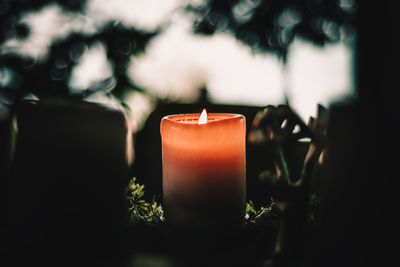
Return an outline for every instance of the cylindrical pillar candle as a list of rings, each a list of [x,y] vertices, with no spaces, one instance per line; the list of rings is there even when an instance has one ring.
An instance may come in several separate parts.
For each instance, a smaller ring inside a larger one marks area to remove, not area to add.
[[[202,223],[227,223],[238,222],[242,220],[245,212],[245,180],[246,174],[245,145],[246,125],[244,116],[236,114],[208,114],[204,113],[206,121],[199,121],[200,114],[173,115],[164,117],[161,122],[162,151],[163,163],[163,196],[166,220],[173,223],[191,223],[195,222]]]

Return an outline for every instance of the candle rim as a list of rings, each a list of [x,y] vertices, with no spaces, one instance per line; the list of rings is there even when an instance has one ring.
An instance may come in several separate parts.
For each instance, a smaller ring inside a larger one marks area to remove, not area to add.
[[[198,124],[198,120],[201,114],[199,113],[187,113],[183,114],[175,114],[164,116],[161,121],[167,121],[178,124],[189,125],[196,125],[199,127],[205,126],[211,124],[217,123],[222,121],[240,119],[242,118],[245,119],[245,116],[241,114],[231,113],[208,113],[207,119],[208,119],[207,123],[205,124]],[[182,121],[174,120],[174,118],[178,118],[179,117],[191,117],[194,119],[191,121]],[[220,117],[218,118],[215,117]]]

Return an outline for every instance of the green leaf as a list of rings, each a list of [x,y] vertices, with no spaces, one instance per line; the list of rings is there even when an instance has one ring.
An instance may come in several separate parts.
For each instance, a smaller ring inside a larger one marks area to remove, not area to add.
[[[135,176],[128,183],[127,191],[128,211],[130,220],[135,223],[142,223],[154,225],[160,223],[164,221],[163,211],[162,206],[153,200],[150,204],[143,198],[145,193],[144,189],[144,185],[137,184]]]

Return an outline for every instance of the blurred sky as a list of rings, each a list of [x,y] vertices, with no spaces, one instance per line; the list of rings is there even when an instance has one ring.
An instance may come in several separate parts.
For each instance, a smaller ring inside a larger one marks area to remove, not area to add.
[[[162,32],[150,42],[145,53],[132,59],[126,73],[135,83],[149,91],[149,95],[134,93],[127,96],[126,101],[132,109],[140,128],[145,118],[154,107],[156,97],[164,98],[184,102],[194,101],[199,95],[199,88],[206,86],[212,101],[218,103],[265,106],[269,104],[277,104],[284,103],[285,92],[293,108],[307,121],[309,116],[315,116],[317,102],[327,106],[334,99],[355,94],[353,66],[353,46],[348,43],[341,43],[319,47],[297,38],[290,47],[286,66],[272,53],[256,53],[227,33],[218,33],[211,36],[195,35],[192,31],[193,17],[183,11],[181,7],[189,2],[202,2],[183,0],[89,0],[83,14],[68,13],[55,4],[48,5],[38,12],[22,14],[21,20],[31,26],[31,33],[26,40],[14,39],[7,41],[1,49],[2,53],[9,52],[22,54],[40,61],[46,58],[48,49],[51,43],[62,39],[72,32],[81,32],[90,35],[106,23],[114,20],[141,30],[152,31],[162,26]],[[113,67],[106,57],[107,47],[100,42],[86,49],[77,66],[73,69],[69,78],[70,91],[85,90],[93,83],[113,76]]]

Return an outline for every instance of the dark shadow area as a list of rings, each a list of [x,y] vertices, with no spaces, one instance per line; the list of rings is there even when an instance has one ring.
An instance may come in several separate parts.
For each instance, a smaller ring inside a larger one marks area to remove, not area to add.
[[[393,30],[400,26],[399,17],[395,14],[399,8],[398,2],[392,1],[378,3],[360,0],[358,22],[357,66],[358,100],[352,103],[338,103],[332,107],[329,148],[331,152],[322,184],[325,198],[321,211],[322,215],[321,227],[311,241],[310,258],[315,266],[380,266],[389,265],[396,260],[396,236],[398,235],[396,217],[394,212],[398,203],[395,182],[398,173],[396,158],[399,141],[397,133],[399,123],[397,107],[397,75],[394,71],[397,67],[399,60],[398,39],[393,39],[396,34]]]
[[[7,188],[8,204],[7,220],[8,224],[7,240],[8,266],[22,266],[26,264],[63,265],[92,265],[110,263],[117,264],[124,251],[124,243],[127,226],[127,208],[124,192],[127,182],[126,175],[128,171],[125,158],[126,132],[123,113],[116,111],[111,111],[94,104],[56,99],[39,101],[25,101],[18,105],[18,137],[15,148],[15,155]],[[104,131],[104,127],[114,129],[111,131]]]

